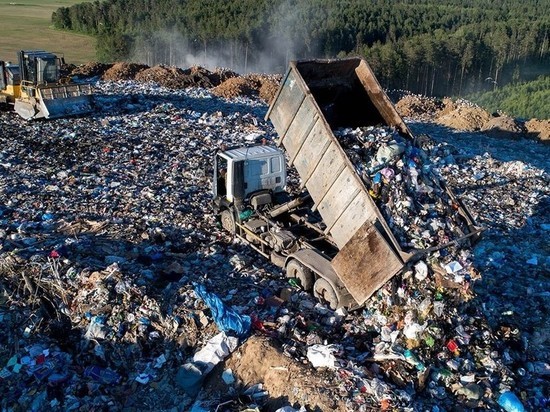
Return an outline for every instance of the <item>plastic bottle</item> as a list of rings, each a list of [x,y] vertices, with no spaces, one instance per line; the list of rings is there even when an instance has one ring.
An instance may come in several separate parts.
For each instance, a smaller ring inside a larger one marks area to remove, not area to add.
[[[420,360],[413,352],[409,350],[405,350],[403,354],[407,362],[415,367],[418,371],[423,371],[427,368],[425,366]]]
[[[508,391],[502,393],[499,397],[497,402],[505,411],[510,412],[524,412],[525,410],[523,405],[521,402],[513,392]]]

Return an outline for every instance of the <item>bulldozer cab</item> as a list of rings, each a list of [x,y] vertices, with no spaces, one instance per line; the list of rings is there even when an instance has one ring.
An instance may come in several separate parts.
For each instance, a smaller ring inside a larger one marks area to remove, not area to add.
[[[19,67],[17,64],[13,64],[9,62],[0,61],[0,104],[4,105],[8,103],[13,104],[16,98],[20,97],[20,85],[21,81]]]
[[[60,77],[60,69],[61,63],[59,58],[54,54],[43,51],[20,51],[19,60],[19,65],[23,82],[32,85],[45,85],[58,82]]]
[[[19,67],[18,65],[7,62],[0,61],[0,90],[6,89],[9,86],[15,86],[19,85],[21,80],[20,75]]]

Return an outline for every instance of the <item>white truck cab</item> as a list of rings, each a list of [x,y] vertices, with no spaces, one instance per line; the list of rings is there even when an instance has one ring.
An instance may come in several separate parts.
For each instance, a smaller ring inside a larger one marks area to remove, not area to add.
[[[256,193],[273,193],[282,192],[286,184],[286,164],[283,152],[276,147],[264,145],[256,145],[258,146],[240,147],[218,152],[214,164],[213,194],[215,199],[228,204],[239,204]]]

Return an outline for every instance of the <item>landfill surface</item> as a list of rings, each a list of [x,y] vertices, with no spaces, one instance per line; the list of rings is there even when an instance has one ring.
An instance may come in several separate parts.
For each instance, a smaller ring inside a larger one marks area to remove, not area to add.
[[[550,221],[549,176],[550,146],[532,139],[454,128],[432,116],[412,114],[405,119],[417,137],[426,134],[419,145],[424,166],[429,164],[430,176],[439,176],[471,210],[484,233],[473,249],[452,248],[439,251],[394,277],[357,311],[330,310],[245,244],[224,233],[211,209],[212,158],[219,147],[276,140],[272,125],[264,120],[269,97],[254,95],[251,76],[244,82],[230,74],[226,88],[196,71],[172,72],[170,89],[151,82],[167,72],[119,65],[114,69],[113,79],[94,81],[96,112],[90,116],[26,123],[11,112],[0,112],[0,386],[2,411],[132,411],[151,410],[184,411],[366,411],[549,410]],[[420,227],[421,239],[429,244],[429,227]],[[142,73],[143,81],[123,80],[130,73]],[[444,259],[443,271],[434,270],[433,259]],[[404,227],[403,242],[414,241]],[[291,184],[299,178],[291,172]]]

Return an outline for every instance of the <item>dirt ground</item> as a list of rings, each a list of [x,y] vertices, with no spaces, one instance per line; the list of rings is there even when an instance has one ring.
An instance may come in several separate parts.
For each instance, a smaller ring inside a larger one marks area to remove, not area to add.
[[[531,119],[524,124],[527,130],[528,135],[540,139],[541,141],[550,142],[550,120],[545,120]]]
[[[401,116],[417,120],[428,121],[460,131],[468,132],[481,131],[488,135],[493,137],[518,139],[525,137],[546,142],[550,141],[550,120],[533,119],[523,122],[506,115],[492,115],[482,108],[470,102],[462,100],[454,101],[448,98],[442,99],[431,98],[419,95],[407,94],[396,101],[396,108]]]
[[[268,411],[274,411],[283,406],[290,404],[296,407],[306,406],[312,411],[347,411],[345,403],[332,397],[330,391],[329,375],[321,370],[315,370],[309,365],[302,365],[285,355],[267,338],[256,335],[251,337],[241,346],[220,366],[213,371],[207,382],[206,392],[218,393],[227,390],[221,377],[223,370],[231,369],[238,382],[247,387],[263,381],[263,388],[269,392],[270,399],[263,410]]]

